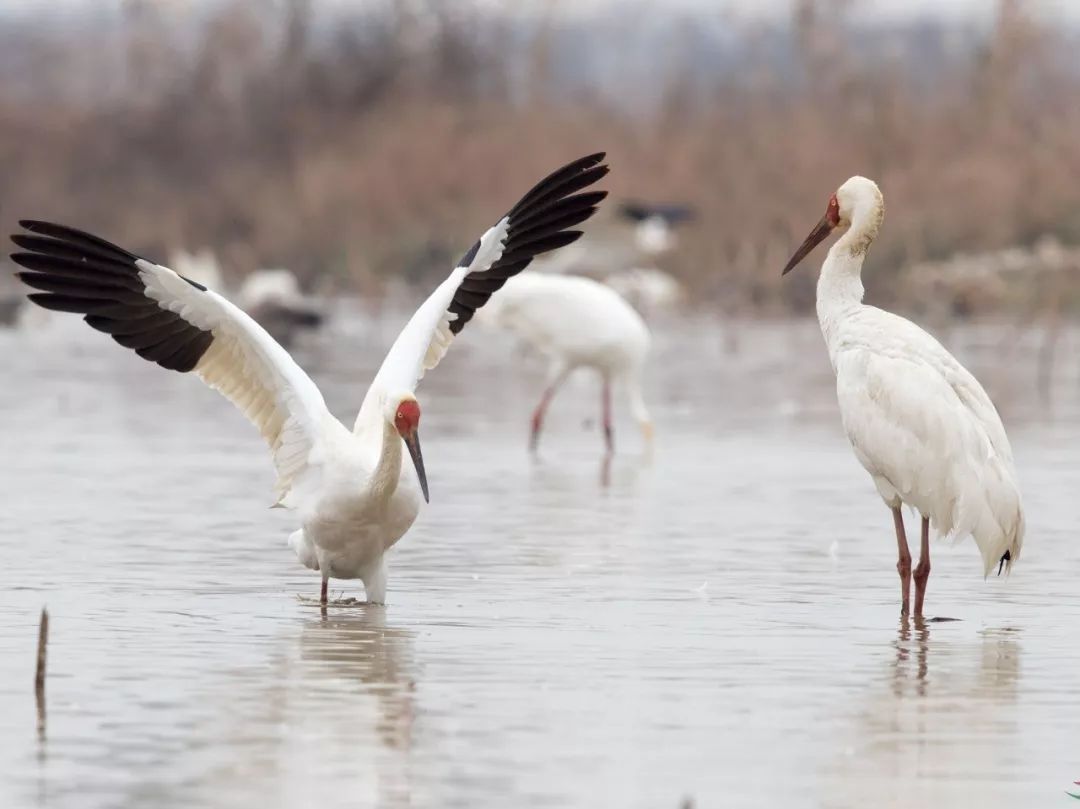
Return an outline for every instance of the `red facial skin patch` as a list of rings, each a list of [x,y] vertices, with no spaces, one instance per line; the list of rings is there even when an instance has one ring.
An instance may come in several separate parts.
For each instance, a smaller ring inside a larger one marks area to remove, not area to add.
[[[830,198],[827,210],[826,217],[831,226],[834,227],[838,226],[840,221],[839,206],[835,193]]]
[[[420,408],[416,401],[409,400],[400,403],[395,415],[395,426],[400,435],[404,436],[417,430],[420,418]]]

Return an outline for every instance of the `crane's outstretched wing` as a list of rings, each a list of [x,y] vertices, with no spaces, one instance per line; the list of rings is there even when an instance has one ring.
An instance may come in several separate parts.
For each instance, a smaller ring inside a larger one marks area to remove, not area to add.
[[[566,230],[588,219],[608,193],[604,191],[580,192],[606,175],[610,169],[602,163],[605,153],[597,153],[572,162],[551,174],[536,185],[472,246],[449,276],[418,309],[393,344],[366,396],[354,429],[359,430],[367,423],[378,391],[396,393],[413,391],[426,370],[434,368],[445,354],[453,338],[467,324],[474,314],[509,278],[525,269],[536,255],[571,244],[583,234],[579,230]]]
[[[306,463],[330,414],[316,385],[270,335],[244,312],[211,290],[97,237],[69,227],[25,219],[19,223],[27,232],[10,237],[23,252],[12,253],[11,259],[28,271],[16,273],[23,282],[38,291],[27,297],[46,309],[81,314],[91,327],[111,335],[116,342],[164,368],[198,375],[206,384],[222,393],[256,426],[270,446],[278,476],[277,492],[283,497]]]

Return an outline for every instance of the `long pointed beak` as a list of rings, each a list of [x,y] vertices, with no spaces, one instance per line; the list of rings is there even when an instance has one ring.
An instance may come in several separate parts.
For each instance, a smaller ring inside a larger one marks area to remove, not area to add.
[[[814,228],[783,269],[782,276],[787,274],[796,266],[821,242],[829,235],[834,228],[834,226],[825,215]]]
[[[426,502],[430,502],[428,486],[422,454],[418,436],[418,431],[414,430],[404,435],[403,439],[407,447],[417,473],[418,479]]]

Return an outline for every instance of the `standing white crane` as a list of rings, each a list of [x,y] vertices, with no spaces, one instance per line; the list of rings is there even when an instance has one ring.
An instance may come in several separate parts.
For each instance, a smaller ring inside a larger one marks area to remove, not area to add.
[[[861,269],[867,250],[878,233],[884,217],[883,195],[873,181],[858,176],[850,178],[830,197],[826,214],[791,258],[782,274],[792,269],[835,229],[843,234],[830,248],[817,284],[817,313],[837,381],[837,393],[843,426],[859,462],[869,472],[882,499],[892,511],[898,547],[897,569],[901,580],[902,614],[908,614],[911,578],[916,584],[914,614],[921,617],[930,568],[929,529],[932,522],[939,536],[973,537],[980,551],[986,576],[997,563],[999,572],[1019,558],[1026,524],[1010,445],[998,413],[980,383],[930,335],[904,318],[862,303]],[[913,506],[922,516],[920,558],[913,572],[900,506]]]
[[[650,342],[649,332],[640,315],[616,292],[604,284],[579,276],[530,272],[512,278],[483,316],[485,320],[514,333],[550,360],[547,383],[540,402],[533,413],[530,446],[536,451],[546,411],[557,390],[573,370],[582,366],[593,368],[601,377],[603,430],[608,453],[613,452],[612,385],[621,384],[626,393],[631,411],[642,431],[647,444],[651,443],[653,432],[652,423],[642,395],[642,376]]]
[[[247,314],[211,290],[97,237],[67,227],[38,221],[21,221],[28,232],[11,237],[21,249],[11,258],[29,271],[17,274],[24,283],[38,290],[29,299],[48,309],[84,314],[86,323],[160,366],[182,372],[192,371],[235,404],[258,429],[270,446],[277,473],[278,504],[298,510],[302,527],[288,538],[301,563],[321,573],[321,604],[326,605],[329,578],[362,579],[369,602],[384,603],[387,577],[384,555],[413,524],[428,490],[418,435],[420,408],[413,391],[426,370],[436,367],[456,334],[505,282],[529,264],[535,255],[575,242],[582,232],[566,229],[589,219],[607,192],[583,190],[608,174],[602,152],[572,162],[541,181],[473,245],[453,271],[415,313],[395,341],[368,390],[351,432],[329,412],[317,387],[279,344]],[[412,458],[416,477],[402,464],[403,443]]]

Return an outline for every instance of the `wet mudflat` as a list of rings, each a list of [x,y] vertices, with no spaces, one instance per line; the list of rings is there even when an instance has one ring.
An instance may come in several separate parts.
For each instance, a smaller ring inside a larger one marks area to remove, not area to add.
[[[392,554],[389,606],[331,610],[325,618],[295,597],[317,595],[318,577],[299,566],[284,542],[295,522],[272,503],[272,467],[256,433],[229,405],[189,377],[161,372],[74,322],[1,335],[4,518],[0,523],[0,806],[398,806],[676,807],[687,796],[698,806],[777,805],[800,807],[1058,805],[1080,773],[1080,606],[1076,498],[1080,485],[1080,394],[1077,333],[1062,336],[1050,398],[1040,394],[1035,365],[1040,335],[1006,326],[954,329],[941,336],[985,382],[1010,429],[1029,512],[1028,542],[1012,576],[983,580],[974,545],[935,545],[928,612],[960,621],[901,625],[891,520],[841,435],[825,352],[813,322],[720,325],[693,320],[659,326],[648,390],[657,428],[657,449],[647,458],[624,410],[615,435],[619,452],[605,470],[597,424],[600,385],[584,373],[555,401],[538,460],[526,454],[528,414],[541,387],[544,366],[517,352],[501,334],[468,331],[420,389],[432,503]],[[401,317],[378,320],[362,313],[294,352],[348,424]],[[44,604],[51,614],[47,731],[37,739],[33,687],[38,613]],[[332,582],[332,591],[360,596],[359,583]]]

